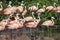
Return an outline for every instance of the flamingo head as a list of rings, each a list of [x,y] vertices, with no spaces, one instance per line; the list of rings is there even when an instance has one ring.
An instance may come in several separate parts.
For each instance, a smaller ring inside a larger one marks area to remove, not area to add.
[[[51,20],[54,20],[56,18],[52,17],[51,16]]]

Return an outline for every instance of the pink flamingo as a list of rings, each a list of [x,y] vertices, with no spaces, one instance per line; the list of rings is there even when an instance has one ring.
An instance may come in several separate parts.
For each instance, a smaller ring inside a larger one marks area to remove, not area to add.
[[[17,23],[14,22],[16,21],[10,21],[7,25],[9,30],[10,29],[16,29],[20,27],[18,26]]]
[[[23,6],[18,6],[17,8],[17,12],[21,12],[19,13],[23,12]]]
[[[40,21],[41,20],[36,19],[38,20],[34,20],[33,22],[29,22],[24,25],[27,27],[32,28],[36,28]]]
[[[31,8],[30,6],[28,10],[31,11],[36,11],[38,8],[35,6],[31,6]]]
[[[33,17],[29,16],[24,18],[25,21],[29,21],[33,20]]]
[[[46,7],[46,10],[50,10],[49,11],[53,9],[55,7],[51,6]]]
[[[0,22],[0,31],[5,29],[6,26],[8,22],[8,20],[3,20],[1,21]]]
[[[52,10],[58,13],[60,13],[60,6],[55,8]]]
[[[12,7],[10,7],[3,10],[2,13],[4,15],[6,15],[10,17],[16,12],[16,7],[14,6]]]
[[[52,20],[56,18],[52,17],[51,16],[51,20],[48,20],[42,23],[42,25],[47,26],[54,26],[54,20]]]
[[[42,12],[45,12],[45,8],[44,8],[37,10],[36,14],[37,13],[38,13],[38,17],[40,20],[40,16]]]
[[[19,6],[17,7],[17,11],[18,13],[22,13],[24,8],[23,9],[24,3],[23,5],[24,1],[22,1],[21,6]]]
[[[16,20],[8,22],[7,27],[8,25],[8,29],[15,29],[22,28],[23,24],[22,26],[21,22],[18,21],[20,20]]]
[[[37,8],[36,6],[32,6],[27,9],[31,12],[32,12],[32,15],[35,20],[34,14],[35,13],[33,12],[38,10],[39,3],[37,3]]]
[[[18,13],[14,18],[14,20],[9,21],[7,25],[8,27],[8,29],[16,29],[21,28],[25,25],[23,25],[25,21],[24,20],[19,18]]]
[[[26,7],[25,5],[25,9],[22,14],[23,18],[24,18],[24,17],[27,13],[28,12],[26,8]]]
[[[21,6],[18,6],[16,12],[17,12],[16,16],[18,13],[18,15],[24,11],[24,6],[23,8],[24,5],[22,0]],[[23,15],[23,17],[24,17],[24,16]]]

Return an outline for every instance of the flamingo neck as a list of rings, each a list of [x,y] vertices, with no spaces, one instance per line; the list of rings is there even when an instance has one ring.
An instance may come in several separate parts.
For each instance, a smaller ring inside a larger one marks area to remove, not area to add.
[[[35,20],[34,13],[34,12],[32,12],[32,16]]]
[[[54,23],[54,21],[55,20],[51,19],[52,23]]]
[[[23,17],[24,19],[24,14]]]
[[[52,18],[51,21],[54,21]]]
[[[0,8],[3,8],[2,5],[3,4],[0,4]]]
[[[38,4],[37,7],[38,9]]]
[[[41,18],[40,17],[41,13],[38,13],[38,15],[39,21]]]

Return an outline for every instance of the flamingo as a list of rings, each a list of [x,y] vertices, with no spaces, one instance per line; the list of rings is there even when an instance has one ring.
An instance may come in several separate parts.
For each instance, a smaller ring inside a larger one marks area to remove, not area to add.
[[[25,26],[31,28],[36,28],[40,21],[39,19],[35,19],[32,17],[25,17],[27,18],[23,18],[29,23],[25,23]],[[30,22],[28,22],[29,20]],[[31,22],[31,21],[32,21],[33,22]]]
[[[51,20],[48,20],[42,23],[42,25],[47,26],[54,26],[54,20],[52,20],[56,18],[52,17],[51,16]]]
[[[8,22],[8,20],[3,20],[1,21],[0,22],[0,31],[5,29],[6,26]]]
[[[16,6],[12,6],[14,7],[10,7],[10,9],[12,12],[16,12],[17,8]]]
[[[22,13],[23,11],[23,6],[18,6],[17,8],[17,12],[18,12]]]
[[[24,20],[19,18],[18,13],[14,18],[14,20],[10,20],[7,25],[8,27],[8,29],[16,29],[21,28],[25,25],[23,25],[25,21]]]
[[[42,12],[45,12],[45,5],[43,5],[43,8],[39,9],[38,9],[36,13],[38,13],[38,17],[40,20],[40,16]]]
[[[38,13],[38,17],[40,20],[40,16],[42,12],[45,12],[45,8],[44,8],[37,10],[36,14],[37,13]]]
[[[25,21],[29,21],[33,20],[33,17],[29,16],[24,18]]]
[[[27,13],[26,7],[25,5],[25,9],[22,14],[23,18],[24,18],[24,17]]]
[[[17,12],[16,16],[18,13],[18,15],[23,12],[24,9],[23,6],[24,5],[22,0],[21,6],[18,6],[16,12]]]
[[[22,13],[24,8],[23,9],[24,3],[24,1],[22,1],[21,6],[19,6],[17,7],[17,11],[18,13]]]
[[[36,11],[38,8],[36,6],[32,6],[27,9],[30,11]]]
[[[11,17],[16,11],[17,10],[15,6],[11,7],[10,7],[3,10],[2,13],[3,15],[7,15],[7,16]]]
[[[53,9],[55,7],[51,6],[46,7],[46,10],[50,10],[49,11]]]
[[[37,8],[36,6],[32,6],[27,9],[31,12],[32,12],[32,15],[35,20],[34,14],[34,11],[37,11],[38,9],[39,2],[38,4],[37,2]]]
[[[15,29],[19,28],[18,24],[19,26],[18,21],[16,22],[15,20],[13,21],[8,22],[7,27],[8,25],[8,29]]]
[[[34,5],[28,8],[28,10],[32,12],[33,11],[39,10],[38,9],[39,3],[37,3],[37,6],[34,6]]]
[[[58,13],[60,13],[60,6],[56,7],[54,7],[53,10],[54,11]]]
[[[2,14],[7,15],[11,15],[12,13],[9,9],[11,8],[7,8],[3,10],[2,13]]]
[[[40,21],[40,20],[37,19],[32,22],[29,22],[24,25],[27,27],[32,28],[36,28]]]

